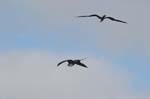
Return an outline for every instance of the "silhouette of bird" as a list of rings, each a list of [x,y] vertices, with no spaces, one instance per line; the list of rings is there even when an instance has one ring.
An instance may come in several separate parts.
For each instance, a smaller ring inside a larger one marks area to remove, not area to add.
[[[113,18],[114,17],[108,17],[105,15],[102,16],[102,17],[96,14],[92,14],[92,15],[79,16],[77,17],[96,17],[101,20],[99,21],[101,22],[105,20],[103,19],[109,19],[113,21],[124,23],[128,23],[127,22]]]
[[[68,66],[71,67],[75,65],[75,64],[83,67],[88,68],[85,64],[81,63],[82,60],[87,59],[85,58],[83,59],[78,59],[74,60],[68,59],[69,60],[64,60],[57,64],[57,66],[58,66],[65,62],[68,62]]]

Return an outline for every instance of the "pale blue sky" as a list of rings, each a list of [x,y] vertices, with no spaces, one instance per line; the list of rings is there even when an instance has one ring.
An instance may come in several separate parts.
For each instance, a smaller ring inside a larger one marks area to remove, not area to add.
[[[8,52],[13,50],[36,49],[42,49],[47,50],[51,52],[66,53],[87,53],[95,57],[103,58],[110,61],[114,64],[118,64],[114,68],[124,69],[126,71],[130,73],[135,77],[131,87],[137,91],[144,90],[150,90],[150,76],[149,78],[150,72],[150,60],[149,33],[149,19],[150,14],[148,13],[150,8],[149,6],[150,2],[147,0],[136,0],[129,1],[121,0],[124,2],[120,2],[117,0],[113,3],[108,1],[103,1],[103,3],[97,11],[99,1],[94,0],[92,5],[91,3],[91,9],[89,6],[91,1],[89,0],[85,7],[82,0],[81,4],[78,9],[78,7],[71,7],[72,4],[68,7],[65,8],[65,2],[62,6],[62,11],[58,11],[61,9],[61,6],[55,8],[56,5],[52,6],[52,5],[44,7],[42,3],[40,6],[40,1],[36,4],[34,0],[31,0],[31,3],[29,2],[13,0],[0,1],[0,38],[0,49],[1,53]],[[75,16],[82,15],[97,13],[102,15],[105,14],[111,15],[115,17],[120,18],[128,22],[130,24],[122,24],[109,21],[109,20],[102,23],[97,22],[97,20],[93,18],[85,19],[79,19]],[[76,11],[74,13],[70,10]],[[76,1],[80,3],[80,0]],[[54,0],[54,4],[58,4],[55,2]],[[147,19],[143,19],[144,16]],[[49,3],[53,2],[50,0]],[[109,4],[105,6],[104,4]],[[94,4],[96,4],[94,9]],[[66,8],[68,10],[65,12]]]

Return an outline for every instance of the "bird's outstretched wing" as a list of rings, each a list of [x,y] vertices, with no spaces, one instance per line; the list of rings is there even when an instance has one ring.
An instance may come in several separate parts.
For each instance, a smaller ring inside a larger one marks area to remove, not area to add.
[[[79,17],[91,17],[89,15],[85,15],[83,16],[76,16]]]
[[[86,68],[88,68],[85,64],[81,63],[76,63],[76,64]]]
[[[79,16],[77,17],[96,17],[100,19],[102,18],[100,16],[96,14],[91,14],[93,15],[89,15]]]
[[[56,65],[58,66],[65,62],[69,61],[68,60],[64,60],[60,62]]]
[[[106,18],[111,20],[114,21],[120,22],[123,23],[127,23],[127,22],[120,20],[116,19],[112,17],[106,17]]]

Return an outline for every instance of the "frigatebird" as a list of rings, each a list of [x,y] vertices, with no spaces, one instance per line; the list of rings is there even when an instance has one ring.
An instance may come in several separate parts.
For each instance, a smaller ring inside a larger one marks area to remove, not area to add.
[[[75,64],[83,67],[88,68],[85,64],[81,63],[82,60],[86,59],[85,57],[84,59],[80,59],[72,60],[73,59],[64,60],[57,64],[57,66],[58,66],[65,62],[68,62],[68,66],[71,67],[75,65]]]
[[[79,17],[96,17],[101,20],[99,21],[101,22],[105,20],[103,19],[109,19],[113,21],[124,23],[128,23],[127,22],[113,18],[114,17],[108,17],[105,15],[102,16],[102,17],[96,14],[94,14],[90,15],[78,16]]]

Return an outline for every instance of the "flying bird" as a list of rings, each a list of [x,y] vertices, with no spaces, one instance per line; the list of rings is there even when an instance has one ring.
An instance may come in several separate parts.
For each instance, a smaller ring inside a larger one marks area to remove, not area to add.
[[[88,68],[85,64],[81,63],[82,60],[87,59],[85,58],[83,59],[78,59],[74,60],[68,59],[69,60],[64,60],[57,64],[57,66],[58,66],[65,62],[68,62],[68,66],[71,67],[75,65],[75,64],[83,67]]]
[[[102,17],[96,14],[92,14],[92,15],[79,16],[77,17],[96,17],[101,20],[99,21],[101,22],[105,20],[103,19],[109,19],[113,21],[124,23],[128,23],[127,22],[113,18],[114,17],[108,17],[105,15],[102,16]]]

